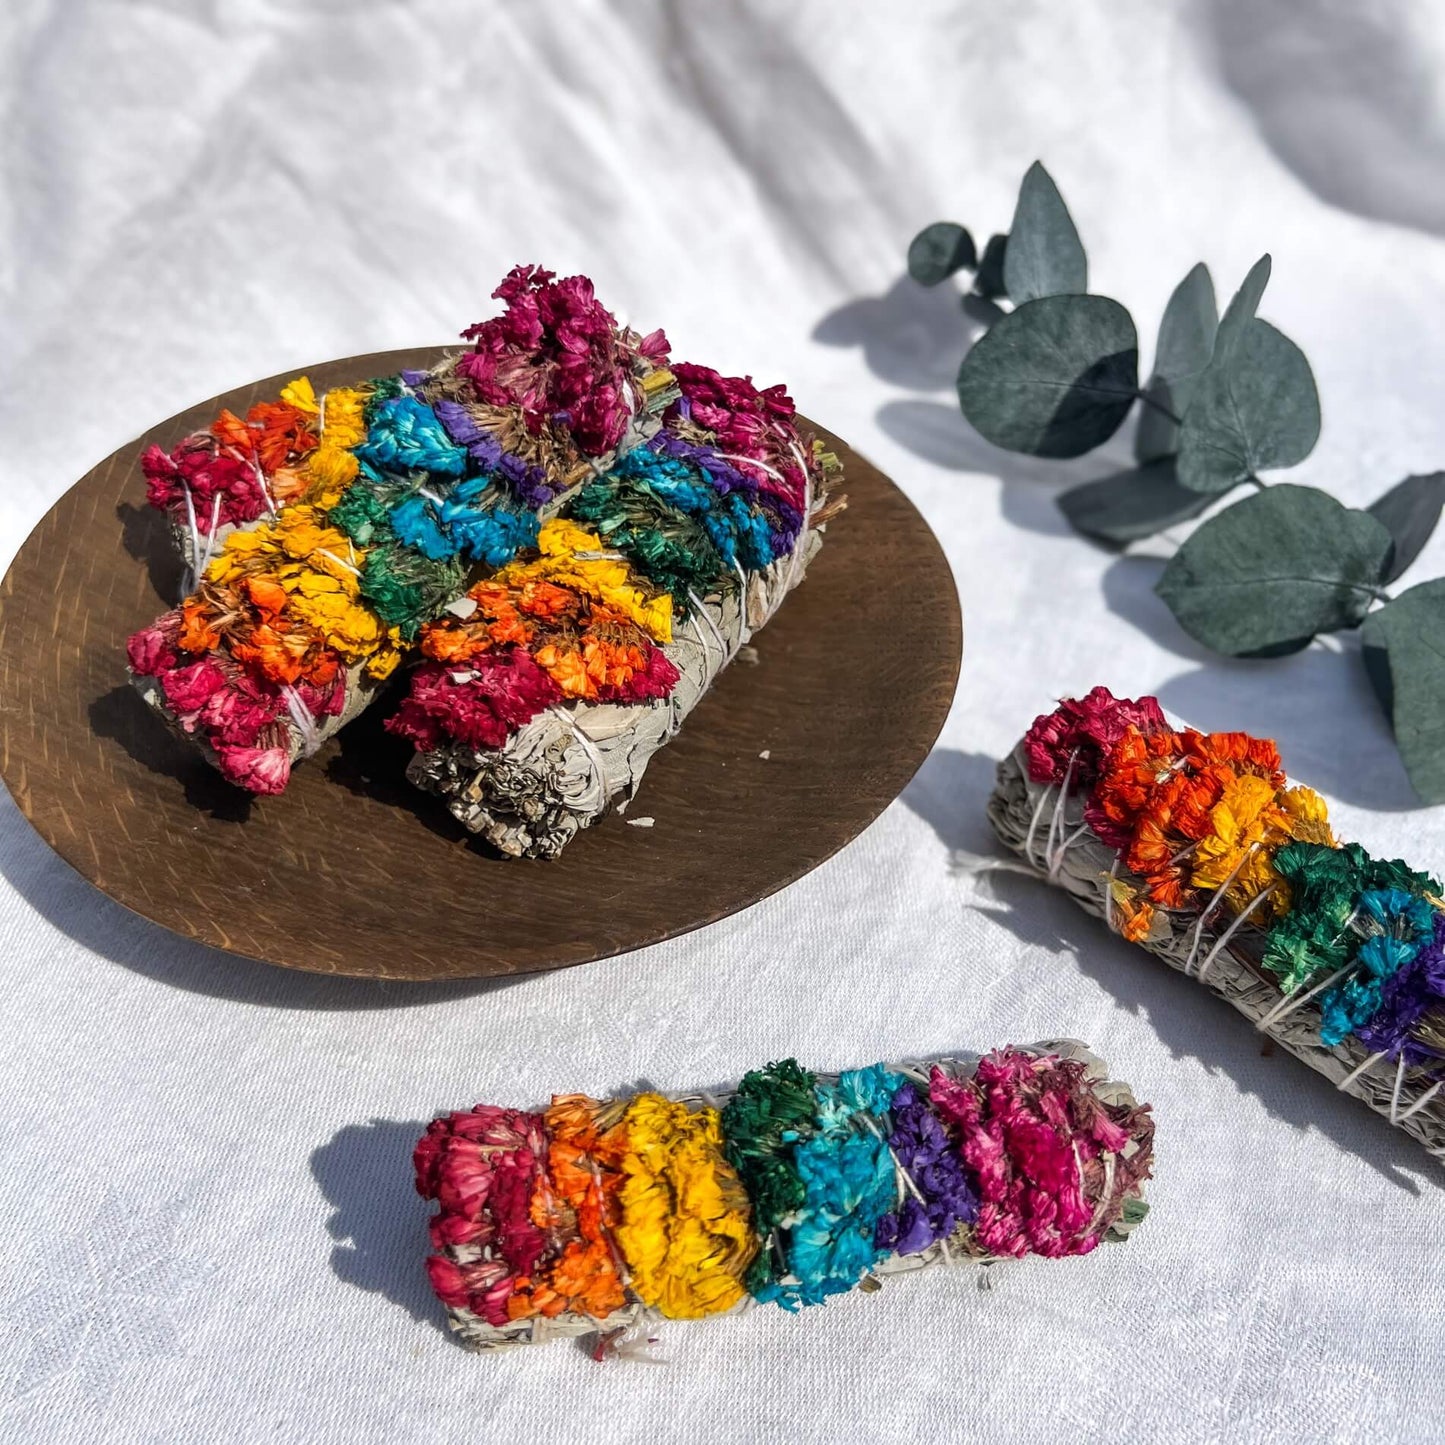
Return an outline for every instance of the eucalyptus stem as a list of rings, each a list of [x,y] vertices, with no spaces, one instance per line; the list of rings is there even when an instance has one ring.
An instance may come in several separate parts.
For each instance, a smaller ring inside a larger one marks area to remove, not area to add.
[[[1182,419],[1169,408],[1152,396],[1145,390],[1137,388],[1135,395],[1147,406],[1151,407],[1162,414],[1171,422],[1177,426],[1182,424]]]

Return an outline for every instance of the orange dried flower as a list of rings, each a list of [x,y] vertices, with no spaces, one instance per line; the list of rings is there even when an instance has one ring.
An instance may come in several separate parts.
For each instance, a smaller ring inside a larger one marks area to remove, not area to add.
[[[512,1318],[579,1312],[601,1320],[626,1304],[626,1294],[611,1235],[618,1221],[618,1194],[624,1181],[622,1163],[628,1151],[626,1131],[620,1122],[620,1112],[582,1095],[556,1096],[545,1115],[549,1141],[547,1168],[539,1178],[531,1212],[535,1222],[556,1222],[563,1207],[575,1216],[576,1234],[555,1258],[541,1266],[531,1280],[518,1280],[507,1307]]]
[[[201,597],[187,598],[181,607],[182,621],[176,644],[185,651],[201,653],[211,651],[219,645],[220,635],[214,615]]]

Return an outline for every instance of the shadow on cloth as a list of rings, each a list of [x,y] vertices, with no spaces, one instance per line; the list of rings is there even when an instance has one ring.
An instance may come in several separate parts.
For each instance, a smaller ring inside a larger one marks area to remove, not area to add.
[[[1202,15],[1223,81],[1246,107],[1263,139],[1288,168],[1324,202],[1365,217],[1445,236],[1445,190],[1439,183],[1445,167],[1445,115],[1436,78],[1440,55],[1419,32],[1418,9],[1395,0],[1376,0],[1364,5],[1345,0],[1294,0],[1289,6],[1260,4],[1258,0],[1207,0]]]
[[[1372,1119],[1359,1102],[1339,1093],[1285,1051],[1261,1052],[1265,1042],[1228,1004],[1107,931],[1102,923],[1079,910],[1062,892],[1037,879],[1000,869],[973,873],[980,898],[973,907],[1026,944],[1055,953],[1071,954],[1082,972],[1103,987],[1129,1013],[1145,1017],[1174,1058],[1191,1058],[1232,1080],[1241,1093],[1254,1096],[1270,1114],[1299,1131],[1316,1131],[1367,1163],[1383,1177],[1413,1195],[1423,1193],[1422,1182],[1441,1187],[1431,1162],[1418,1144],[1380,1119]],[[970,873],[986,858],[1006,856],[989,829],[984,809],[994,781],[994,760],[941,748],[931,755],[901,799],[933,828],[955,857],[959,874]]]
[[[432,1293],[424,1264],[430,1246],[427,1232],[428,1204],[415,1192],[411,1153],[426,1128],[426,1122],[373,1119],[367,1124],[346,1125],[310,1156],[310,1170],[333,1211],[326,1225],[334,1244],[329,1264],[340,1281],[379,1295],[406,1310],[413,1319],[430,1323],[446,1333],[444,1311]]]
[[[832,347],[861,348],[865,365],[879,379],[913,391],[934,392],[953,387],[962,358],[984,328],[961,310],[961,293],[949,282],[928,288],[914,282],[904,271],[882,295],[852,299],[824,316],[814,327],[811,339]]]
[[[879,379],[918,393],[947,392],[947,400],[931,397],[897,398],[884,403],[875,414],[879,427],[894,442],[930,464],[952,470],[994,477],[1004,483],[1000,505],[1004,516],[1014,524],[1050,535],[1067,535],[1071,530],[1054,503],[1059,491],[1129,466],[1128,441],[1122,437],[1090,456],[1065,462],[1008,452],[987,442],[962,416],[953,390],[959,365],[985,326],[962,309],[962,294],[951,283],[925,288],[903,273],[882,295],[853,299],[824,316],[813,329],[813,339],[829,346],[860,348],[865,365]]]
[[[1291,778],[1318,788],[1341,801],[1383,812],[1412,811],[1423,806],[1410,785],[1389,727],[1365,673],[1356,638],[1330,638],[1288,658],[1275,660],[1213,659],[1209,666],[1175,676],[1156,690],[1165,709],[1203,730],[1239,729],[1276,739]]]
[[[170,932],[119,905],[72,870],[32,829],[8,793],[0,788],[0,873],[48,923],[97,955],[160,983],[216,998],[279,1008],[334,1010],[388,1008],[436,1004],[506,986],[517,979],[470,980],[432,984],[326,976],[284,969],[223,951]]]

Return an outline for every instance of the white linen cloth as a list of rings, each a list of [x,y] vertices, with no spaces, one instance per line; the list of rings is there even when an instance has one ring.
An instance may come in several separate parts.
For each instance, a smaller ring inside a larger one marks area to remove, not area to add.
[[[898,280],[910,235],[939,217],[1005,230],[1023,169],[1043,157],[1074,210],[1098,289],[1132,307],[1148,350],[1169,289],[1202,256],[1225,297],[1263,250],[1276,262],[1262,311],[1303,345],[1321,383],[1325,433],[1297,477],[1363,504],[1406,473],[1445,465],[1440,316],[1445,303],[1445,20],[1431,0],[935,3],[404,3],[400,0],[9,0],[0,12],[0,470],[4,558],[75,477],[149,424],[230,385],[335,356],[452,339],[514,261],[585,271],[628,322],[666,328],[677,356],[789,383],[802,408],[881,464],[925,511],[956,569],[968,631],[961,690],[939,747],[906,793],[862,838],[798,885],[711,929],[614,961],[499,986],[389,987],[287,974],[186,943],[121,910],[70,872],[0,797],[0,1159],[0,1440],[17,1441],[761,1441],[1425,1439],[1440,1433],[1440,1165],[1286,1057],[1266,1057],[1242,1019],[1026,879],[961,871],[954,854],[992,850],[983,812],[994,761],[1053,698],[1104,681],[1123,694],[1153,691],[1190,722],[1277,736],[1292,774],[1323,789],[1346,836],[1424,867],[1445,868],[1445,813],[1417,808],[1348,637],[1272,663],[1225,663],[1191,644],[1151,593],[1157,561],[1111,558],[1068,533],[1052,502],[1062,483],[1105,474],[1126,448],[1064,466],[1003,455],[969,432],[950,392],[965,336],[955,299]],[[425,1208],[412,1191],[408,1150],[433,1112],[485,1100],[530,1106],[558,1091],[717,1084],[785,1054],[827,1068],[1065,1034],[1087,1039],[1158,1111],[1154,1214],[1126,1247],[1000,1269],[991,1292],[937,1272],[791,1318],[776,1309],[664,1331],[665,1369],[598,1367],[569,1345],[475,1359],[450,1342],[422,1272]],[[1411,576],[1441,570],[1438,538]]]

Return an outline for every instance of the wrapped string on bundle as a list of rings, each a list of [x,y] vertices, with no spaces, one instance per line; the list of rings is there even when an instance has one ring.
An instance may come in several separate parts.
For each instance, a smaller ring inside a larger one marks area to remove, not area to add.
[[[716,678],[801,580],[827,521],[843,504],[831,491],[837,460],[797,427],[793,404],[779,386],[760,393],[750,382],[681,363],[673,368],[682,395],[651,439],[628,451],[569,499],[564,521],[543,528],[538,562],[519,564],[494,580],[512,589],[525,626],[494,615],[499,602],[493,581],[481,582],[460,607],[423,630],[421,649],[430,661],[411,675],[409,696],[389,725],[419,748],[407,774],[417,785],[441,796],[455,817],[509,856],[555,856],[576,832],[632,797],[653,754],[671,739]],[[620,590],[635,598],[624,621],[606,599]],[[556,605],[566,614],[563,638],[538,611]],[[542,586],[571,588],[575,600],[565,605]]]
[[[820,1075],[789,1059],[748,1074],[735,1090],[670,1097],[652,1091],[604,1101],[570,1094],[535,1112],[484,1105],[435,1119],[415,1150],[416,1188],[440,1207],[431,1222],[428,1273],[453,1329],[470,1349],[529,1344],[598,1332],[598,1357],[623,1349],[660,1318],[698,1319],[771,1303],[791,1311],[923,1266],[1087,1254],[1102,1241],[1123,1239],[1146,1212],[1142,1189],[1152,1167],[1153,1118],[1082,1044],[1052,1041],[967,1061],[945,1059]]]
[[[1010,757],[1001,762],[988,816],[1002,842],[1114,930],[1226,999],[1280,1045],[1422,1143],[1436,1158],[1445,1157],[1445,907],[1439,881],[1399,860],[1382,860],[1334,837],[1323,800],[1307,787],[1289,784],[1274,742],[1237,732],[1205,734],[1169,723],[1155,699],[1123,700],[1101,687],[1038,718]]]
[[[620,328],[584,279],[517,267],[497,290],[505,312],[463,333],[474,348],[425,372],[405,372],[317,396],[304,376],[241,419],[228,412],[168,454],[153,447],[142,458],[151,501],[169,515],[197,583],[180,605],[129,640],[129,668],[144,698],[237,784],[263,794],[283,791],[293,765],[368,705],[402,660],[422,659],[397,726],[423,749],[411,775],[507,852],[551,854],[632,787],[663,732],[669,737],[711,678],[799,578],[825,519],[842,504],[824,495],[833,460],[797,433],[787,395],[691,366],[669,367],[666,337]],[[533,571],[507,574],[529,633],[510,636],[487,611],[490,578],[517,561]],[[446,638],[429,643],[429,626],[451,633],[479,612],[491,630],[472,627],[466,647],[452,634],[452,667],[437,671]],[[700,659],[669,653],[675,603]],[[543,714],[561,736],[542,723],[511,748],[508,740]],[[585,526],[547,526],[576,509]],[[600,728],[596,708],[612,709],[612,735]],[[605,765],[627,755],[626,782]],[[613,605],[623,593],[637,600],[630,612]]]

